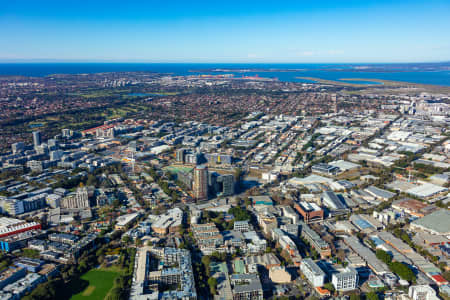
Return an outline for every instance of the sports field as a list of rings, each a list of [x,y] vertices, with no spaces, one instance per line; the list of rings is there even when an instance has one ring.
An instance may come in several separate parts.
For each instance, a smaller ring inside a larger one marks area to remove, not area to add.
[[[190,167],[180,166],[173,165],[171,165],[164,168],[164,169],[169,171],[169,172],[177,174],[177,173],[181,171],[185,172],[189,172],[194,168]]]
[[[81,279],[89,282],[89,286],[88,286],[81,292],[73,296],[72,296],[71,300],[103,300],[112,288],[114,284],[114,279],[120,275],[120,273],[112,270],[108,270],[94,269],[81,276]]]

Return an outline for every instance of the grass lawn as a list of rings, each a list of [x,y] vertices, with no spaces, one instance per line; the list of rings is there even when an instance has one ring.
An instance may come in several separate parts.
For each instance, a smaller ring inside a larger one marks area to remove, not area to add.
[[[114,284],[114,279],[120,275],[120,271],[117,269],[94,269],[81,276],[81,280],[87,281],[89,284],[85,289],[76,295],[72,296],[71,300],[103,300],[112,288]]]
[[[169,171],[169,172],[177,174],[178,173],[181,171],[185,172],[189,172],[194,168],[182,166],[178,166],[170,165],[171,166],[164,167],[164,169]]]

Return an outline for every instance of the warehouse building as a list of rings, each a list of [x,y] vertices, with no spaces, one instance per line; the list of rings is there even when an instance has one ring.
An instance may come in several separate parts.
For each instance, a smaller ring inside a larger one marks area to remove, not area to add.
[[[411,229],[416,230],[421,230],[437,235],[450,235],[450,211],[446,209],[441,209],[434,212],[420,219],[413,221],[410,225]]]

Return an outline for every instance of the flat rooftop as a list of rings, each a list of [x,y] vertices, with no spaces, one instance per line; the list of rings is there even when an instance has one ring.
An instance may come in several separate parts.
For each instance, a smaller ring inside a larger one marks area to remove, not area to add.
[[[440,209],[420,219],[413,221],[412,224],[418,226],[436,233],[437,234],[445,235],[450,233],[450,211],[446,209]]]

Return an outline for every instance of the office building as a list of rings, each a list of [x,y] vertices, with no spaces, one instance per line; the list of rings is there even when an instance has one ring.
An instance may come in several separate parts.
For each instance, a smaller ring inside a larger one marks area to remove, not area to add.
[[[347,267],[347,268],[340,270],[336,273],[332,273],[332,283],[336,289],[336,290],[341,291],[348,291],[356,289],[358,285],[358,275],[357,271],[353,268],[351,267]]]
[[[248,221],[235,221],[234,224],[234,230],[240,231],[242,232],[246,232],[250,230]]]
[[[0,217],[0,238],[18,234],[21,233],[32,230],[40,229],[41,228],[41,224],[34,222],[28,222],[18,219],[4,217]]]
[[[219,186],[218,193],[222,196],[230,196],[234,194],[234,176],[230,174],[226,175],[222,175],[217,178],[217,182]]]
[[[41,194],[36,194],[22,200],[20,201],[23,201],[23,208],[25,213],[28,212],[44,208],[46,205],[46,197],[49,195],[46,193],[39,193]]]
[[[242,300],[246,299],[259,300],[263,300],[263,292],[262,285],[259,278],[257,274],[234,274],[230,276],[230,281],[232,286],[232,290],[233,300]]]
[[[225,165],[230,166],[232,163],[232,156],[230,155],[222,154],[218,153],[208,154],[210,153],[204,155],[204,156],[207,162],[210,166],[221,165]]]
[[[14,264],[19,267],[26,269],[28,272],[32,272],[35,273],[39,271],[44,263],[44,261],[37,259],[22,257],[23,258],[19,258]]]
[[[303,218],[304,222],[308,224],[310,223],[323,221],[324,217],[324,211],[316,204],[312,202],[301,201],[301,202],[296,203],[294,204],[294,208],[298,211]]]
[[[18,143],[13,143],[11,146],[13,154],[15,154],[23,152],[25,149],[25,144],[22,142],[16,142]]]
[[[125,230],[129,224],[131,224],[139,215],[139,213],[133,213],[129,214],[123,215],[117,218],[117,222],[115,225],[115,229],[118,230]]]
[[[199,153],[186,153],[184,157],[184,162],[187,164],[197,165],[201,160],[201,154]]]
[[[180,171],[179,173],[178,171],[177,177],[178,181],[180,181],[186,188],[191,190],[193,187],[193,174],[192,172],[188,172]]]
[[[28,168],[33,172],[42,172],[44,168],[43,167],[43,162],[38,160],[31,160],[26,163],[27,168]]]
[[[69,129],[62,129],[62,137],[65,138],[69,138],[73,136],[73,131]]]
[[[179,208],[177,207],[169,210],[164,214],[156,216],[156,217],[151,226],[152,230],[157,234],[162,235],[169,233],[177,232],[181,227],[183,223],[184,217],[184,212]]]
[[[222,175],[215,172],[208,172],[208,184],[209,190],[212,195],[223,196],[230,196],[234,194],[234,176],[230,174],[228,174]]]
[[[0,237],[0,251],[9,252],[26,247],[27,247],[29,241],[43,236],[46,233],[43,231],[38,229],[36,230],[29,230],[25,231],[25,228],[23,232],[8,236]],[[40,223],[39,226],[40,229]]]
[[[24,209],[23,200],[15,199],[6,199],[2,204],[2,210],[13,216],[19,215],[24,213],[25,212]]]
[[[312,172],[315,173],[327,175],[335,175],[338,173],[339,169],[340,168],[324,163],[320,163],[313,165],[311,168]]]
[[[302,260],[300,267],[300,269],[305,276],[311,284],[315,287],[319,287],[323,286],[325,278],[325,274],[323,270],[311,259],[307,258]]]
[[[50,155],[50,160],[55,161],[61,160],[62,156],[63,158],[64,152],[65,151],[59,150],[54,150],[56,151],[52,151],[48,154]]]
[[[301,233],[300,233],[303,238],[307,240],[314,249],[320,254],[322,258],[325,258],[331,256],[331,249],[329,245],[313,230],[305,223],[303,222],[298,222],[300,223]]]
[[[80,209],[85,208],[89,208],[90,204],[88,196],[88,192],[86,187],[79,187],[75,193],[72,193],[62,199],[60,203],[61,208],[65,208],[72,209],[76,208]]]
[[[26,275],[26,270],[25,268],[17,267],[10,267],[0,273],[0,289],[2,289],[9,284],[10,284],[22,278]]]
[[[437,297],[436,292],[433,288],[427,285],[413,285],[415,286],[410,286],[408,292],[408,296],[413,300],[437,300],[441,298]]]
[[[52,150],[57,149],[58,145],[58,140],[54,139],[49,139],[47,142],[47,144],[50,150],[51,148]]]
[[[292,261],[296,266],[300,266],[301,258],[301,256],[298,249],[296,244],[295,243],[285,232],[278,228],[275,228],[272,232],[272,237],[280,246],[286,253],[288,253]]]
[[[41,133],[40,131],[35,131],[32,133],[33,137],[33,141],[34,149],[36,149],[42,144],[42,140]]]
[[[186,151],[186,149],[185,148],[181,148],[176,151],[176,161],[179,163],[184,163],[184,158]]]

